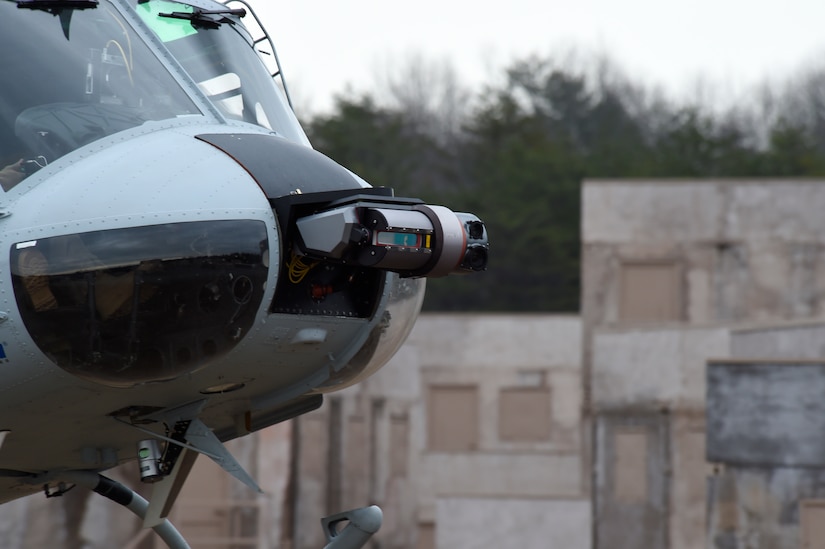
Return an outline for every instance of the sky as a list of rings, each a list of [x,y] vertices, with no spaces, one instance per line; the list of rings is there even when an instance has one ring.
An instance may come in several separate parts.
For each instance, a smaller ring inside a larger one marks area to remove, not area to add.
[[[333,95],[351,89],[357,92],[373,92],[388,68],[416,54],[433,63],[450,62],[462,83],[474,91],[504,75],[504,66],[533,54],[548,57],[572,50],[607,56],[633,81],[660,88],[666,96],[680,101],[705,88],[734,101],[765,79],[784,80],[808,67],[824,65],[819,59],[825,55],[825,0],[697,0],[677,2],[669,0],[475,0],[422,0],[402,2],[375,0],[309,0],[285,2],[274,0],[249,0],[274,40],[296,108],[320,113],[331,108]]]

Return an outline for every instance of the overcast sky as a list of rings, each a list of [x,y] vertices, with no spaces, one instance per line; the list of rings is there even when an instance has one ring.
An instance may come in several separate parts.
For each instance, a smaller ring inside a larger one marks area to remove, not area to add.
[[[296,1],[250,0],[274,40],[297,106],[316,111],[330,107],[332,94],[344,91],[348,85],[357,91],[371,91],[383,66],[418,53],[431,61],[450,60],[464,84],[476,88],[491,77],[499,77],[511,60],[535,53],[544,57],[573,48],[588,53],[607,53],[632,80],[660,87],[673,98],[691,94],[701,79],[729,95],[740,94],[767,77],[783,79],[809,65],[816,64],[825,53],[825,0],[697,0],[678,2],[666,0],[512,0],[493,2],[486,0],[422,0],[403,2],[380,0],[300,0]]]

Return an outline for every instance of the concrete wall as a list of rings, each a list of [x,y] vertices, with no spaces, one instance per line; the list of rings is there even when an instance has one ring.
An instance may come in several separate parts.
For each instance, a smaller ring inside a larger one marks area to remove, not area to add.
[[[775,467],[777,468],[719,468],[717,474],[709,477],[708,520],[707,547],[713,549],[820,549],[825,541],[816,527],[822,525],[821,505],[825,498],[825,471],[820,469]],[[801,523],[804,519],[806,501],[819,504],[819,513],[814,513],[814,536],[806,535]]]
[[[590,503],[582,500],[487,498],[446,498],[439,499],[436,510],[436,521],[439,526],[436,532],[436,547],[471,549],[510,548],[545,548],[590,549],[590,537],[581,533],[590,530]]]
[[[593,400],[599,409],[636,408],[700,411],[704,409],[705,395],[705,363],[710,358],[730,356],[730,330],[723,328],[670,328],[630,330],[610,330],[595,332],[592,342],[593,366],[592,389]]]
[[[704,548],[704,537],[695,534],[705,531],[706,479],[710,469],[705,462],[705,421],[704,412],[706,389],[705,365],[709,358],[730,356],[731,336],[727,328],[668,327],[664,328],[596,330],[592,337],[592,393],[597,412],[594,420],[596,440],[593,467],[597,524],[596,535],[600,547]],[[643,451],[638,455],[623,455],[619,440],[624,432],[644,435]],[[636,499],[616,494],[616,477],[623,475],[642,486],[643,493]],[[639,463],[643,465],[637,473],[633,470]]]
[[[381,547],[469,547],[485,538],[477,530],[497,511],[499,521],[489,525],[491,534],[510,541],[500,546],[531,547],[534,539],[558,540],[560,545],[579,547],[590,546],[590,505],[585,487],[582,438],[581,325],[577,317],[542,315],[465,315],[431,314],[421,316],[402,350],[385,368],[361,384],[329,397],[323,409],[298,419],[300,433],[298,522],[302,533],[295,548],[320,546],[313,526],[323,513],[377,502],[385,511],[385,525],[376,537]],[[540,435],[537,440],[502,439],[502,393],[515,390],[548,397],[538,416],[520,418],[515,434]],[[446,441],[434,440],[432,430],[454,420],[457,413],[467,423],[456,427],[475,431],[467,448],[432,447]],[[433,390],[452,390],[471,396],[472,414],[461,408],[434,419]],[[549,514],[558,512],[569,519],[558,521]],[[533,424],[546,426],[546,431],[530,429]],[[341,428],[340,436],[333,435],[334,426]],[[522,529],[525,520],[534,526]]]
[[[583,241],[588,242],[648,242],[657,240],[672,241],[723,241],[790,240],[816,243],[825,231],[825,219],[820,215],[825,205],[825,192],[822,188],[822,179],[762,179],[714,179],[586,180],[583,189]],[[651,228],[657,232],[651,235]]]
[[[825,466],[825,403],[825,362],[762,361],[758,362],[740,360],[729,362],[713,362],[708,365],[707,440],[707,454],[710,461],[754,467],[821,467]]]
[[[825,186],[821,180],[738,180],[593,180],[583,182],[582,277],[583,359],[586,409],[593,427],[594,453],[592,462],[596,547],[634,547],[703,548],[706,517],[704,480],[711,467],[705,461],[705,361],[729,356],[822,358],[824,329],[816,320],[825,316],[825,245]],[[635,493],[628,479],[645,488]]]
[[[734,329],[731,333],[731,356],[743,359],[754,358],[765,360],[793,358],[799,360],[820,360],[825,358],[825,322],[819,321],[807,321],[805,322],[786,322],[781,324]]]
[[[825,277],[817,276],[825,267],[822,241],[825,234],[825,218],[821,214],[825,199],[825,186],[818,180],[652,180],[627,181],[592,180],[584,182],[582,227],[583,249],[583,312],[586,324],[599,326],[621,322],[618,302],[621,262],[631,260],[662,259],[675,261],[680,268],[683,297],[680,322],[696,323],[754,321],[816,317],[825,313],[825,304],[820,297],[825,289]]]
[[[709,363],[708,369],[707,450],[708,460],[715,462],[715,473],[710,477],[708,505],[708,543],[714,549],[774,548],[779,549],[817,549],[823,547],[822,524],[825,513],[825,447],[822,436],[825,425],[825,364],[818,362],[740,360]]]
[[[813,321],[746,328],[671,328],[596,332],[593,337],[594,393],[601,408],[595,419],[595,456],[594,463],[597,540],[609,547],[712,547],[716,549],[821,547],[803,544],[802,508],[809,508],[815,524],[825,517],[813,511],[824,510],[822,424],[825,411],[823,404],[822,325]],[[618,433],[632,433],[645,449],[628,457],[616,439]],[[616,482],[619,475],[641,486],[639,494],[616,494],[617,490],[627,491],[627,482]],[[790,361],[785,357],[797,355],[803,360]],[[746,357],[762,356],[757,362]]]

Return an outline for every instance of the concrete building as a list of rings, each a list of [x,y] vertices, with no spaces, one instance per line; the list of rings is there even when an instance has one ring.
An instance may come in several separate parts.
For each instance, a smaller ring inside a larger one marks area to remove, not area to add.
[[[291,423],[285,423],[244,438],[231,441],[228,445],[233,454],[258,481],[266,493],[258,494],[228,475],[209,459],[200,456],[169,518],[194,548],[215,549],[270,549],[282,547],[283,531],[284,502],[291,452]],[[34,495],[7,503],[0,507],[0,546],[4,549],[166,549],[166,544],[150,529],[142,529],[140,521],[126,509],[84,488],[76,487],[61,497],[50,498]],[[151,485],[140,485],[137,464],[133,462],[107,472],[106,475],[134,488],[146,499],[151,496]]]
[[[731,359],[711,361],[708,366],[707,386],[707,456],[715,468],[708,485],[708,547],[715,549],[784,548],[825,549],[825,436],[825,361],[825,323],[817,321],[790,323],[731,331]]]
[[[581,324],[577,317],[538,315],[455,315],[430,314],[421,316],[404,347],[388,366],[364,383],[330,397],[323,408],[298,419],[297,483],[294,518],[295,548],[323,547],[317,516],[370,502],[383,506],[386,524],[376,537],[375,548],[432,548],[547,547],[590,548],[591,511],[583,460],[581,349]]]
[[[776,355],[778,340],[759,346],[748,327],[769,324],[785,327],[788,322],[822,317],[825,306],[825,215],[825,182],[812,180],[586,181],[583,186],[583,287],[582,302],[585,398],[593,433],[592,490],[594,509],[594,545],[598,548],[657,548],[682,549],[705,547],[708,537],[706,477],[714,471],[706,459],[706,365],[709,359],[732,357],[748,352]],[[796,358],[800,350],[786,343],[787,358]],[[821,358],[822,344],[817,343],[814,350]],[[758,547],[797,547],[767,544]]]
[[[825,409],[817,397],[825,365],[825,180],[585,180],[582,193],[582,316],[422,314],[407,343],[385,368],[362,384],[328,396],[321,410],[232,443],[234,451],[268,494],[252,495],[205,459],[200,459],[172,517],[195,547],[300,549],[324,547],[319,517],[375,502],[385,510],[385,523],[371,546],[392,549],[520,547],[688,549],[825,548],[825,446],[820,441]],[[9,549],[42,548],[47,531],[53,547],[67,547],[81,537],[91,546],[159,549],[162,545],[120,509],[101,498],[71,495],[75,502],[28,498],[0,508],[0,546]],[[75,512],[79,500],[87,511],[80,517]]]
[[[326,544],[319,520],[322,516],[376,502],[384,509],[385,521],[371,547],[428,549],[439,547],[483,548],[501,547],[590,549],[591,507],[583,458],[581,339],[581,323],[579,317],[544,315],[472,315],[422,314],[405,345],[386,367],[363,383],[329,396],[320,410],[230,443],[230,449],[264,488],[266,495],[255,494],[203,457],[199,458],[170,518],[195,548],[316,549]],[[162,549],[163,543],[150,530],[143,530],[127,511],[100,497],[78,491],[76,501],[33,497],[9,503],[0,510],[0,543],[4,549],[41,549],[46,535],[52,547],[75,547],[68,538],[87,541],[85,547],[121,547],[129,549]],[[138,474],[127,469],[115,472],[121,480],[135,482]],[[66,516],[70,508],[77,509],[74,517]]]

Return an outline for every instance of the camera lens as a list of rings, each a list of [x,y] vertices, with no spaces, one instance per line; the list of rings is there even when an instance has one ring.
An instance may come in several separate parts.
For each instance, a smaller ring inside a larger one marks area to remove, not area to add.
[[[488,259],[487,248],[479,245],[468,247],[468,248],[464,255],[464,259],[461,265],[462,268],[474,271],[482,271],[486,269]]]
[[[471,221],[466,223],[466,229],[469,236],[473,239],[479,239],[483,238],[484,232],[484,224],[480,221]]]

